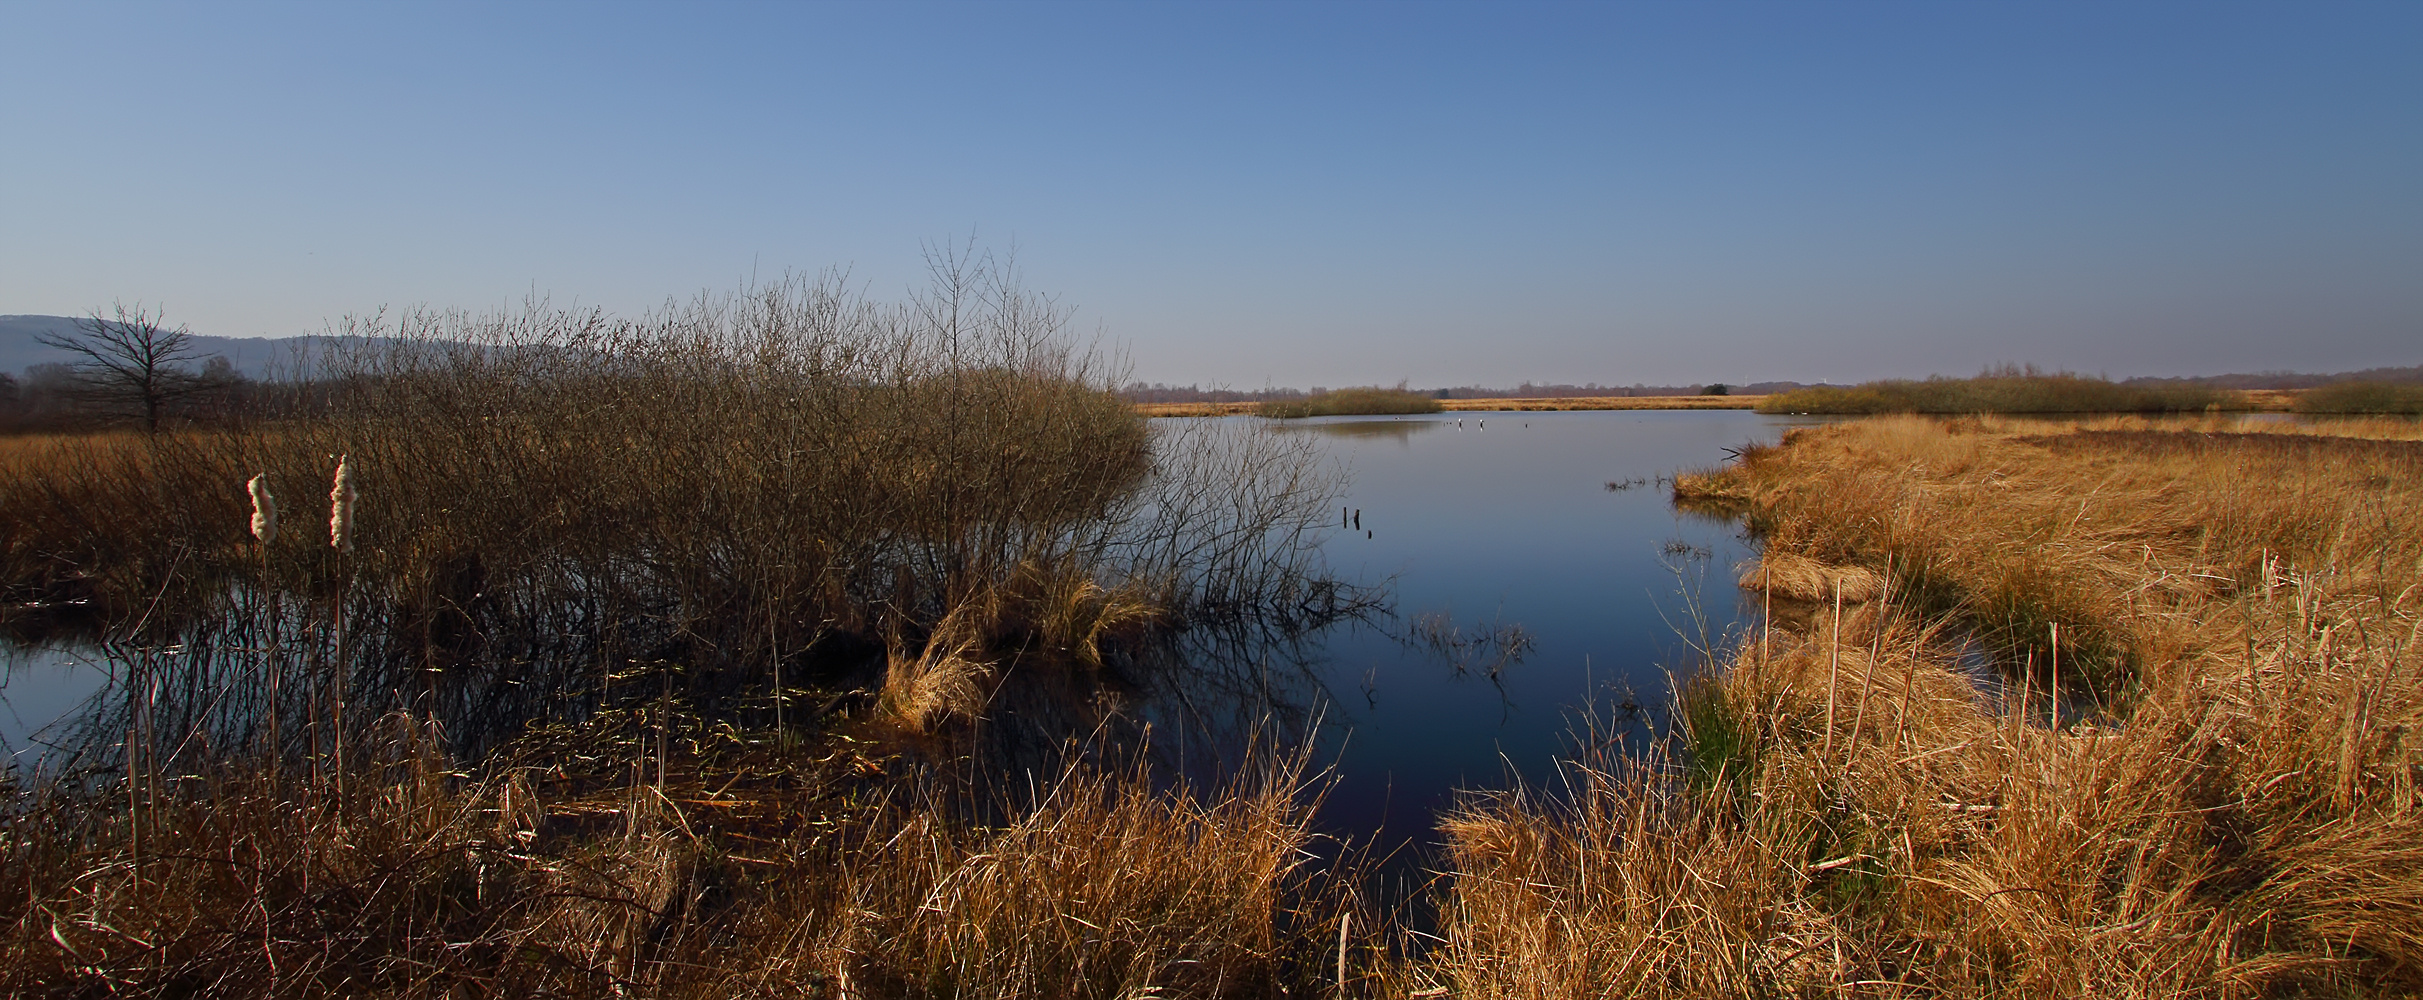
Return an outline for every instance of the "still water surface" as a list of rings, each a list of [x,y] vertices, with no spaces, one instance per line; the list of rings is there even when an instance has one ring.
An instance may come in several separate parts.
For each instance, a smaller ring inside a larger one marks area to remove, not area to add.
[[[1687,671],[1702,662],[1693,645],[1723,639],[1752,615],[1733,583],[1734,567],[1750,554],[1738,524],[1676,512],[1661,477],[1726,461],[1726,449],[1770,441],[1809,419],[1720,411],[1506,412],[1316,419],[1286,425],[1314,439],[1351,474],[1346,516],[1360,510],[1361,530],[1343,529],[1326,544],[1331,568],[1350,580],[1394,579],[1395,616],[1327,636],[1319,669],[1332,696],[1338,780],[1323,813],[1339,832],[1379,833],[1381,849],[1428,839],[1437,814],[1462,790],[1553,780],[1556,757],[1572,748],[1577,714],[1595,703],[1603,718],[1619,714],[1627,699],[1638,706],[1632,739],[1651,721],[1663,728],[1669,673]],[[1502,647],[1481,641],[1460,657],[1423,639],[1449,627],[1464,642],[1517,627],[1531,646],[1493,680],[1485,672]]]

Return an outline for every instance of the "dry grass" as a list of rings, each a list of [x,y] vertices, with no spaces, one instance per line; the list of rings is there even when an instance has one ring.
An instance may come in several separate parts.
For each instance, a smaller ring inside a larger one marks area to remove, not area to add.
[[[1830,565],[1793,552],[1773,550],[1741,568],[1736,584],[1743,590],[1765,593],[1782,599],[1816,603],[1837,599],[1854,604],[1872,600],[1883,594],[1885,579],[1876,572],[1860,566]]]
[[[1760,996],[1837,992],[1884,996],[2393,996],[2423,990],[2423,663],[2423,535],[2423,446],[2295,428],[2288,434],[2210,434],[2195,426],[2111,420],[2081,427],[1896,418],[1803,431],[1678,491],[1745,505],[1775,558],[1866,568],[1891,584],[1880,601],[1778,608],[1774,630],[1744,638],[1723,671],[1686,689],[1673,756],[1575,766],[1570,795],[1481,801],[1445,824],[1458,875],[1447,899],[1446,939],[1423,973],[1459,996]],[[2393,423],[2335,425],[2335,431],[2413,432]]]
[[[0,991],[12,996],[226,996],[1083,997],[1304,995],[1335,979],[1337,926],[1357,913],[1345,881],[1303,868],[1311,804],[1301,770],[1278,766],[1207,794],[1154,786],[1141,772],[1070,762],[1020,801],[966,802],[908,779],[870,745],[836,735],[810,753],[777,755],[704,726],[687,730],[664,781],[632,780],[634,742],[555,730],[511,746],[475,779],[446,772],[411,720],[396,720],[347,794],[282,786],[259,775],[183,783],[114,814],[54,806],[17,812],[0,858],[13,890],[0,905]],[[1354,937],[1356,969],[1369,965],[1373,939]],[[130,850],[129,823],[151,834]]]

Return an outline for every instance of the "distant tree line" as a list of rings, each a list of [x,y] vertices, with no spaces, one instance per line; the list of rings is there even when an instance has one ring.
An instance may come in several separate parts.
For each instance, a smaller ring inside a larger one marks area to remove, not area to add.
[[[1778,380],[1748,383],[1713,382],[1682,385],[1619,385],[1522,382],[1511,387],[1473,385],[1411,390],[1441,400],[1470,399],[1726,395],[1772,395],[1828,385]],[[2301,389],[2352,383],[2402,385],[2423,385],[2423,366],[2378,368],[2326,374],[2274,372],[2185,377],[2135,377],[2111,383],[2118,386],[2142,390],[2231,389]],[[1300,401],[1333,392],[1329,387],[1269,387],[1249,391],[1189,384],[1184,386],[1141,382],[1129,382],[1119,393],[1134,403],[1203,403]],[[1980,378],[2015,377],[2045,374],[2030,366],[1991,366],[1980,372]]]
[[[1775,393],[1804,387],[1803,383],[1784,381],[1748,383],[1698,383],[1686,385],[1646,385],[1613,386],[1597,384],[1542,384],[1527,381],[1512,387],[1464,386],[1410,390],[1437,400],[1470,399],[1671,396]],[[1308,390],[1284,387],[1245,391],[1217,388],[1206,389],[1196,385],[1174,386],[1161,383],[1131,382],[1119,391],[1123,397],[1134,403],[1205,403],[1298,401],[1335,392],[1330,387],[1314,386]],[[1721,386],[1727,392],[1711,392]]]
[[[1215,387],[1208,390],[1197,384],[1174,386],[1161,383],[1146,383],[1138,381],[1129,383],[1118,390],[1119,396],[1133,403],[1202,403],[1257,402],[1301,399],[1327,390],[1317,387],[1310,392],[1291,388],[1266,388],[1261,390],[1243,391]]]
[[[2311,374],[2287,372],[2248,373],[2193,377],[2140,377],[2123,380],[2121,385],[2150,387],[2189,386],[2223,389],[2301,389],[2346,383],[2423,385],[2423,365],[2405,367],[2382,367],[2327,374]]]

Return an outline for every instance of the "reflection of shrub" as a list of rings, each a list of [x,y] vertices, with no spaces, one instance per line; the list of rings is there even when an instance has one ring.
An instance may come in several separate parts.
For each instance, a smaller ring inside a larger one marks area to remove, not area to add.
[[[1891,413],[2014,413],[2173,412],[2201,410],[2223,401],[2221,392],[2203,387],[2143,387],[2118,385],[2107,380],[2066,373],[2044,374],[2032,368],[1992,369],[1975,378],[1957,379],[1938,376],[1923,380],[1881,380],[1848,387],[1818,386],[1770,395],[1756,407],[1760,412],[1862,414]]]
[[[1372,414],[1410,414],[1439,412],[1442,408],[1437,398],[1410,391],[1401,385],[1392,389],[1373,387],[1340,389],[1297,400],[1275,400],[1262,403],[1258,411],[1261,416],[1276,418],[1294,418],[1318,416]]]
[[[2342,382],[2311,389],[2299,395],[2294,404],[2296,412],[2317,414],[2423,414],[2423,385],[2407,385],[2373,382]]]

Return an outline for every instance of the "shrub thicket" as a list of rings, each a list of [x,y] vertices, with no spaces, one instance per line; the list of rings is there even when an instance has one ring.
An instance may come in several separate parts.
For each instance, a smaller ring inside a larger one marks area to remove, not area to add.
[[[1923,380],[1881,380],[1847,387],[1817,386],[1769,395],[1756,408],[1763,413],[1878,414],[1893,413],[1965,414],[1970,413],[2147,413],[2199,411],[2227,401],[2220,391],[2194,386],[2135,387],[2068,373],[2046,374],[2030,369],[1993,369],[1974,378],[1958,379],[1939,376]]]
[[[1364,387],[1332,390],[1302,399],[1265,401],[1258,406],[1258,415],[1274,418],[1295,418],[1342,415],[1413,414],[1437,413],[1443,408],[1436,397],[1411,391],[1401,385],[1395,388]]]
[[[933,292],[897,306],[866,301],[834,279],[792,279],[736,297],[708,296],[637,319],[535,307],[507,316],[428,312],[346,321],[341,352],[315,360],[308,406],[226,427],[14,440],[0,466],[0,578],[21,631],[79,610],[91,626],[151,642],[258,624],[243,601],[290,594],[278,614],[341,600],[353,689],[433,701],[440,716],[489,711],[501,724],[599,697],[617,672],[675,664],[697,698],[761,697],[774,669],[825,683],[874,684],[889,660],[919,662],[929,636],[948,619],[966,662],[989,665],[1034,652],[1091,668],[1122,638],[1205,614],[1294,613],[1309,582],[1303,534],[1316,528],[1336,482],[1304,442],[1238,428],[1152,427],[1111,391],[1113,373],[1064,336],[1065,313],[993,271],[962,263],[943,270]],[[312,523],[340,456],[349,456],[359,494],[351,554],[336,553]],[[245,482],[256,474],[288,505],[290,528],[264,548],[249,537]],[[298,641],[291,627],[240,642]]]
[[[2354,414],[2375,415],[2398,414],[2423,414],[2423,385],[2370,382],[2341,382],[2306,390],[2298,395],[2294,403],[2295,412],[2311,414]]]
[[[1186,677],[1185,645],[1293,631],[1356,609],[1360,597],[1316,576],[1306,535],[1324,525],[1338,481],[1299,436],[1210,422],[1153,427],[1111,391],[1113,371],[1064,336],[1066,314],[985,261],[943,256],[930,292],[897,305],[867,301],[836,278],[798,279],[628,318],[535,306],[497,316],[425,311],[352,320],[246,420],[128,432],[0,438],[0,623],[18,640],[70,635],[109,663],[114,681],[10,792],[0,872],[23,890],[0,908],[0,993],[172,995],[998,995],[1305,994],[1339,974],[1349,922],[1361,956],[1376,933],[1343,879],[1301,868],[1312,802],[1296,758],[1258,742],[1235,757],[1272,766],[1225,787],[1172,787],[1155,771],[1129,700],[1192,684],[1183,728],[1224,741],[1221,697],[1284,738],[1270,659],[1245,657],[1254,678]],[[349,549],[320,529],[340,462],[352,480]],[[247,530],[272,495],[281,530]]]

